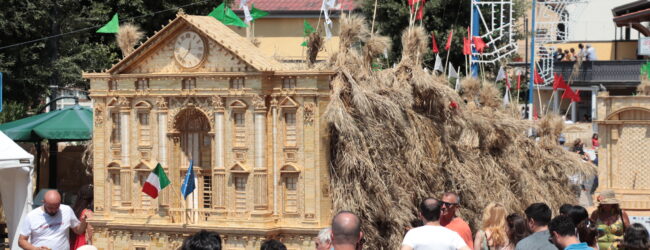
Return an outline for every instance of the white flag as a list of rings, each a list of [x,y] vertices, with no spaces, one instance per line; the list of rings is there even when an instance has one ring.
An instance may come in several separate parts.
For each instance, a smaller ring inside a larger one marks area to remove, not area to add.
[[[510,104],[510,99],[509,94],[510,96],[509,88],[506,88],[506,89],[503,99],[503,106],[506,106]]]
[[[245,16],[245,21],[247,22],[251,22],[253,19],[250,13],[250,11],[247,5],[247,1],[249,0],[241,0],[240,3],[239,8],[243,9]]]
[[[333,27],[333,23],[330,18],[329,15],[329,10],[330,8],[334,8],[336,4],[336,0],[323,0],[323,2],[321,8],[322,13],[323,11],[324,17],[324,23],[326,35],[326,39],[330,39],[332,37],[331,28]]]
[[[455,89],[457,92],[460,91],[461,87],[460,82],[460,78],[457,78],[456,80]]]
[[[453,66],[451,62],[450,61],[449,66],[448,78],[459,78],[459,76],[457,72]]]
[[[506,79],[506,73],[504,67],[500,67],[500,68],[495,81],[496,82]]]
[[[442,65],[442,59],[438,56],[440,55],[436,54],[436,58],[435,61],[436,59],[434,66],[434,70],[436,70],[440,72],[444,72],[444,69]]]

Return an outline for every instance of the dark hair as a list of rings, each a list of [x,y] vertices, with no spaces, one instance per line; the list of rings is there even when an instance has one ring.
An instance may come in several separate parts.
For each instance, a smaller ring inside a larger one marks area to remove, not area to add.
[[[78,218],[82,215],[81,214],[84,209],[88,209],[92,210],[94,201],[93,194],[93,185],[91,184],[87,184],[82,186],[79,190],[77,194],[77,198],[74,205],[73,206],[73,210],[77,218]]]
[[[575,49],[574,48],[570,48],[571,53],[572,52],[575,52]]]
[[[222,250],[221,243],[221,239],[218,233],[202,230],[194,235],[192,235],[185,239],[182,245],[181,250]]]
[[[271,239],[266,241],[261,245],[260,250],[287,250],[286,246],[281,242],[277,240],[273,239]]]
[[[592,138],[593,139],[597,139],[598,137],[598,133],[593,133]]]
[[[441,208],[441,203],[437,200],[433,198],[425,198],[420,204],[420,212],[426,221],[438,221],[440,216]]]
[[[334,216],[332,220],[332,228],[333,242],[348,244],[354,244],[359,241],[359,237],[361,230],[361,222],[359,218],[354,213],[347,211],[341,211]],[[355,224],[349,225],[343,225],[336,219],[343,214],[349,214],[354,216],[355,220]]]
[[[508,229],[508,237],[511,244],[515,245],[521,240],[531,234],[530,230],[526,223],[525,219],[519,214],[514,213],[507,216],[506,218]]]
[[[584,48],[584,46],[581,42],[578,46],[580,49]]]
[[[581,222],[589,217],[589,213],[588,212],[584,207],[577,205],[571,207],[566,215],[571,218],[574,225],[578,225]]]
[[[555,232],[562,236],[576,236],[576,228],[572,221],[573,220],[569,217],[564,215],[559,215],[552,219],[548,225],[548,229],[550,233]]]
[[[534,220],[536,225],[540,226],[544,226],[548,224],[551,219],[552,213],[549,207],[544,203],[534,203],[529,206],[525,211],[526,216],[528,219],[532,219]]]
[[[560,206],[559,211],[560,215],[566,215],[570,212],[568,211],[574,206],[570,204],[564,204]]]
[[[623,241],[620,245],[619,249],[630,250],[645,250],[650,249],[649,234],[646,228],[641,224],[637,223],[633,223],[631,226],[626,229],[624,236]]]
[[[587,219],[582,221],[576,226],[578,232],[579,240],[586,243],[590,246],[594,246],[597,244],[598,232],[597,226],[595,222],[590,219]]]

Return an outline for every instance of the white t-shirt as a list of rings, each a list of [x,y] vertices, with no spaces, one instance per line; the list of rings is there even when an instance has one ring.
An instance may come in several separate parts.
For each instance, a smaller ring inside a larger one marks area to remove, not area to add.
[[[33,210],[25,217],[18,234],[25,236],[29,236],[29,240],[31,244],[37,247],[44,246],[54,250],[70,250],[69,233],[69,229],[78,226],[80,223],[73,211],[69,206],[61,204],[59,208],[59,212],[54,216],[51,216],[44,211],[42,206]]]
[[[426,225],[409,230],[403,240],[402,245],[410,246],[415,250],[456,250],[467,246],[466,244],[459,234],[447,228],[439,226]]]

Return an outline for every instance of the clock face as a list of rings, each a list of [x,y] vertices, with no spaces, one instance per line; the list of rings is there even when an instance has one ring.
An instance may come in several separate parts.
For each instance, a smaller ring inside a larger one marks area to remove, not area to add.
[[[201,36],[194,32],[190,31],[187,31],[180,34],[176,39],[174,46],[174,58],[182,67],[187,68],[192,68],[198,66],[203,60],[206,54],[205,43]]]

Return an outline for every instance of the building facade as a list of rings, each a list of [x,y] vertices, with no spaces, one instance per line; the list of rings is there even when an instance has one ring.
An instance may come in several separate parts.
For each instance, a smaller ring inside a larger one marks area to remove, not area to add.
[[[328,102],[331,72],[307,70],[286,70],[284,65],[265,55],[247,40],[211,17],[186,15],[180,11],[176,18],[106,72],[82,74],[91,83],[90,95],[94,101],[94,154],[95,215],[91,223],[95,228],[93,244],[102,249],[174,249],[179,247],[184,237],[201,229],[214,230],[222,235],[225,249],[257,249],[265,239],[274,238],[282,240],[290,249],[313,249],[313,236],[330,222],[331,202],[328,191],[329,175],[326,157],[327,148],[326,129],[320,118]],[[159,162],[172,183],[155,200],[140,191],[148,175]],[[191,161],[195,175],[196,190],[185,199],[181,196],[180,187]]]

